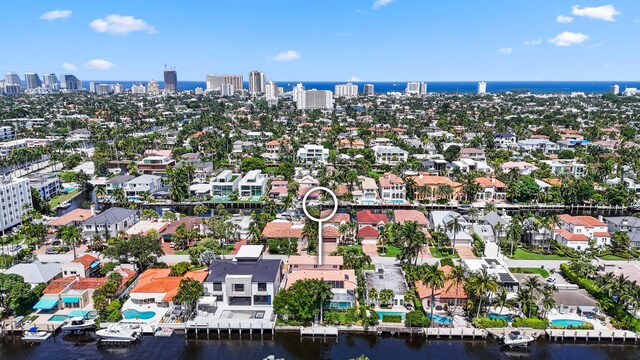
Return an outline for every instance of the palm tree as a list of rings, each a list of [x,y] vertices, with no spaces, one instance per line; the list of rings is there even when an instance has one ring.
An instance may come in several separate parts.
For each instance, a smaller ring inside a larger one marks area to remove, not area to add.
[[[77,257],[76,252],[76,242],[81,240],[82,236],[81,232],[79,227],[69,225],[71,226],[62,226],[58,231],[58,236],[62,239],[64,243],[73,248],[74,259],[78,258]]]
[[[491,212],[495,212],[496,210],[496,204],[492,202],[486,202],[483,210],[485,214],[487,214]]]
[[[500,310],[499,313],[501,314],[504,307],[507,303],[507,295],[506,288],[502,286],[500,286],[496,294],[495,300],[496,304],[500,306]]]
[[[377,289],[373,288],[369,288],[368,293],[368,294],[370,301],[373,300],[374,305],[377,305],[378,295]]]
[[[528,292],[528,298],[531,304],[536,303],[537,298],[542,291],[542,285],[538,280],[538,276],[530,276],[526,278],[523,284],[524,290]],[[530,304],[527,304],[528,316],[526,317],[531,317],[531,308]]]
[[[331,286],[327,283],[321,280],[316,281],[317,287],[315,293],[316,297],[316,301],[320,301],[320,324],[324,323],[323,322],[323,311],[324,303],[329,300],[333,297],[333,293],[331,290]]]
[[[435,304],[435,290],[443,287],[445,280],[445,275],[443,271],[439,269],[437,264],[432,265],[422,265],[426,267],[424,273],[422,280],[427,287],[431,288],[431,314],[430,319],[433,320],[433,315]]]
[[[404,297],[404,303],[406,307],[413,307],[414,305],[414,303],[417,298],[415,294],[415,288],[413,287],[411,288],[405,292]]]
[[[480,317],[480,310],[481,310],[484,297],[489,293],[496,292],[498,287],[498,284],[494,276],[488,273],[487,269],[483,268],[482,269],[473,274],[469,281],[470,287],[479,298],[478,307],[476,317]]]
[[[552,295],[554,294],[552,293],[558,290],[553,286],[545,286],[543,289],[542,294],[543,296],[541,304],[544,310],[544,314],[546,317],[546,315],[550,309],[554,308],[556,306],[556,302]]]
[[[451,270],[447,278],[450,282],[450,283],[446,290],[448,291],[452,288],[455,287],[454,307],[457,308],[458,304],[457,305],[458,299],[458,293],[459,285],[463,284],[466,276],[464,267],[457,263]]]
[[[98,201],[99,201],[107,196],[107,193],[105,185],[100,185],[96,186],[94,191]]]
[[[513,218],[507,233],[507,237],[511,242],[511,247],[510,256],[513,257],[514,243],[520,241],[522,236],[522,228],[521,221],[520,217],[517,215],[513,217]]]
[[[470,207],[467,214],[472,221],[473,222],[475,223],[477,220],[479,216],[480,212],[479,208],[475,207],[471,206],[473,207]]]
[[[531,304],[533,301],[530,293],[526,288],[522,287],[517,290],[516,302],[517,301],[520,305],[520,309],[523,314],[525,313],[525,309],[526,309],[529,315],[530,315]]]
[[[463,227],[459,217],[455,216],[445,224],[445,226],[447,231],[451,231],[453,235],[452,240],[452,256],[456,255],[455,254],[455,245],[456,237],[457,233],[458,233],[463,230]]]

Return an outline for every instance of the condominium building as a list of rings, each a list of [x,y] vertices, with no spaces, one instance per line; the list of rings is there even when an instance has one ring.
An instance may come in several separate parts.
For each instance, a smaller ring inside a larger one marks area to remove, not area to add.
[[[25,178],[11,178],[7,176],[2,176],[0,180],[0,231],[4,231],[9,228],[16,225],[21,222],[24,215],[32,209],[32,201],[29,180]]]
[[[148,94],[155,95],[160,94],[161,91],[158,82],[155,80],[150,80],[147,85],[147,90]]]
[[[206,90],[207,92],[214,91],[221,91],[222,83],[223,85],[222,77],[214,74],[209,74],[207,75],[206,84]]]
[[[5,75],[5,86],[10,85],[20,85],[21,83],[21,81],[19,75],[14,72],[7,72]]]
[[[302,83],[298,83],[293,87],[292,91],[293,97],[293,99],[297,104],[299,95],[300,94],[305,90],[305,88]]]
[[[232,96],[234,93],[235,89],[233,84],[222,84],[221,87],[221,96]]]
[[[43,200],[47,201],[49,200],[60,192],[60,181],[58,176],[52,175],[35,174],[31,174],[27,176],[29,180],[30,187],[34,189],[39,192]]]
[[[615,84],[617,85],[612,85],[610,88],[610,92],[614,94],[614,95],[618,95],[620,93],[620,89],[619,85]]]
[[[43,75],[42,82],[43,80],[43,85],[47,90],[51,91],[55,91],[59,90],[59,83],[58,78],[55,73],[44,73]]]
[[[332,91],[326,90],[322,90],[312,89],[310,90],[304,90],[297,93],[296,105],[299,110],[328,110],[333,109],[334,104]]]
[[[37,73],[29,72],[30,73],[25,73],[25,78],[26,88],[29,89],[35,89],[41,87],[42,85],[41,81]]]
[[[327,162],[329,155],[329,150],[324,147],[325,146],[319,145],[307,144],[302,148],[298,149],[297,153],[297,157],[303,162],[308,163],[320,163],[324,164]]]
[[[233,86],[233,91],[238,92],[242,92],[244,88],[243,85],[243,75],[239,74],[231,74],[229,75],[223,75],[222,78],[222,84],[229,84]]]
[[[253,96],[261,95],[265,93],[266,82],[266,78],[264,72],[256,71],[254,70],[249,73],[249,93]]]
[[[275,99],[276,103],[279,96],[279,89],[277,84],[270,80],[266,85],[265,88],[265,97],[267,101],[274,101]]]
[[[146,89],[144,85],[142,84],[133,84],[131,88],[131,92],[134,94],[144,94],[146,93]]]
[[[486,92],[486,87],[487,83],[483,81],[479,81],[481,82],[478,82],[477,93],[480,94],[485,94]]]
[[[374,95],[374,84],[365,84],[364,87],[364,92],[363,90],[364,95]]]
[[[427,93],[427,84],[424,82],[408,82],[405,91],[406,94],[411,95],[423,95]]]
[[[353,98],[358,96],[358,87],[356,84],[348,83],[346,84],[339,84],[335,85],[335,89],[334,96],[336,98],[342,97],[347,98]]]
[[[171,94],[176,93],[178,89],[177,80],[177,74],[176,70],[171,68],[172,69],[165,69],[164,74],[164,92],[167,93]]]
[[[14,138],[15,134],[13,126],[0,126],[0,140],[10,140]]]
[[[74,75],[68,74],[62,74],[64,75],[60,75],[60,89],[65,92],[71,92],[75,91],[82,90],[82,84],[80,80]]]

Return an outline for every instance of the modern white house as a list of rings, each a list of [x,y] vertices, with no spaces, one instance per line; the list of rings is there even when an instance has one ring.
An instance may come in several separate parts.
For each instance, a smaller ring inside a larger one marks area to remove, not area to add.
[[[215,197],[226,196],[232,194],[234,190],[238,190],[239,183],[241,179],[241,175],[232,173],[232,171],[228,170],[224,170],[216,176],[211,182],[211,195]]]
[[[204,290],[205,296],[215,296],[219,306],[233,306],[271,307],[274,298],[280,288],[283,263],[278,259],[262,259],[263,245],[244,245],[240,249],[233,260],[215,260],[210,264],[207,277],[204,282]]]
[[[581,177],[585,176],[587,172],[587,168],[585,164],[579,162],[575,159],[555,159],[551,160],[542,160],[542,162],[547,164],[550,168],[551,172],[555,176],[560,176],[564,174],[569,174],[575,177]]]
[[[135,178],[135,176],[131,175],[120,175],[112,178],[106,181],[106,191],[108,195],[112,195],[114,191],[118,189],[122,189],[125,190],[126,188],[126,184],[131,180]]]
[[[131,209],[117,207],[113,207],[84,221],[83,226],[83,234],[84,238],[89,239],[95,234],[98,234],[104,238],[116,237],[120,231],[125,231],[136,223],[139,211]]]
[[[354,190],[353,193],[354,201],[360,204],[367,204],[372,205],[380,203],[380,197],[378,191],[378,187],[374,179],[367,177],[363,176],[359,176],[358,180],[360,183],[360,190]]]
[[[302,162],[309,163],[315,163],[326,164],[328,160],[329,154],[329,150],[324,147],[325,146],[319,145],[309,144],[305,144],[302,148],[298,149],[297,154],[298,159]]]
[[[261,170],[252,170],[247,172],[244,177],[240,180],[238,185],[239,189],[239,197],[244,198],[261,197],[266,194],[267,185],[268,181],[268,174],[263,174]]]
[[[160,176],[152,175],[148,175],[144,174],[128,181],[125,186],[125,192],[127,196],[138,196],[146,192],[152,193],[158,190],[162,187],[162,179]]]
[[[517,142],[518,147],[525,153],[530,153],[534,152],[538,150],[545,154],[551,154],[556,153],[560,150],[560,146],[558,144],[547,139],[538,139],[535,138],[531,139],[521,140]]]
[[[406,161],[408,158],[408,152],[396,146],[374,146],[372,148],[374,152],[376,164],[380,164],[395,165],[402,161]]]

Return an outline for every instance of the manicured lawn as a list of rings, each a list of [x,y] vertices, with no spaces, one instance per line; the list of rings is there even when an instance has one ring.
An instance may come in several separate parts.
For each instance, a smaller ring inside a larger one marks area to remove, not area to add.
[[[76,189],[71,192],[66,194],[65,194],[57,196],[50,200],[50,204],[51,208],[53,208],[57,206],[61,203],[65,201],[70,199],[80,192],[82,190]]]
[[[444,258],[446,257],[459,258],[457,251],[455,251],[453,257],[451,254],[451,249],[449,248],[440,248],[433,246],[431,248],[430,246],[430,251],[433,257],[436,258]]]
[[[531,252],[519,248],[514,251],[513,257],[509,257],[513,259],[526,260],[568,260],[569,258],[558,255],[544,255]],[[509,251],[505,255],[509,256]]]
[[[549,273],[546,269],[538,268],[510,268],[511,272],[514,273],[534,274],[538,274],[545,278],[545,279],[549,277]]]
[[[385,245],[385,253],[383,254],[382,255],[381,250],[380,246],[378,249],[378,253],[380,256],[389,257],[393,257],[395,258],[400,252],[401,251],[400,248],[398,248],[392,245]]]
[[[611,254],[607,254],[609,255],[599,256],[597,257],[603,260],[609,260],[618,261],[629,260],[626,258]]]

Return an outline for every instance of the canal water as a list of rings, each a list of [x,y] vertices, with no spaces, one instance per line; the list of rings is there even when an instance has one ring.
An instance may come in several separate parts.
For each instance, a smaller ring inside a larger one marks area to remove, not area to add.
[[[429,340],[419,337],[408,338],[382,337],[371,335],[344,334],[337,338],[300,338],[296,333],[270,335],[262,337],[254,335],[252,340],[246,335],[230,339],[223,335],[219,340],[215,334],[208,340],[201,334],[199,339],[195,339],[191,333],[188,339],[181,335],[165,338],[144,337],[139,343],[125,347],[106,347],[96,342],[93,335],[59,335],[41,344],[26,344],[17,336],[0,339],[0,359],[41,359],[45,360],[104,359],[145,359],[149,360],[174,359],[256,359],[261,360],[270,355],[288,360],[297,359],[307,360],[320,359],[351,359],[363,354],[372,360],[383,359],[436,359],[440,360],[491,359],[556,359],[560,360],[621,359],[640,359],[640,350],[634,345],[582,343],[550,343],[542,339],[526,349],[511,350],[502,348],[493,340],[467,341]]]

